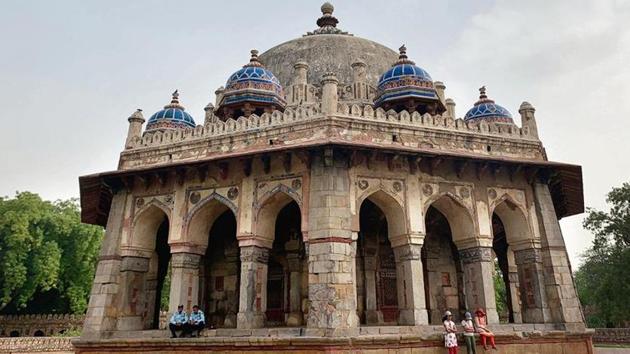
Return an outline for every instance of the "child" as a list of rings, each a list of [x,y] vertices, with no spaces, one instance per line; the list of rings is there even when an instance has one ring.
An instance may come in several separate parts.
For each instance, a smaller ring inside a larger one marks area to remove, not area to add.
[[[478,308],[475,314],[475,320],[477,328],[477,332],[480,334],[481,338],[482,345],[484,346],[484,350],[487,350],[487,346],[486,342],[488,338],[493,349],[497,350],[495,343],[494,335],[487,327],[487,320],[485,312],[482,308]]]
[[[455,324],[452,320],[452,314],[450,311],[446,311],[443,318],[443,322],[446,333],[444,335],[445,343],[445,347],[448,348],[448,354],[458,354],[458,348],[457,339],[456,335],[457,331]]]
[[[472,316],[470,312],[465,312],[465,320],[462,321],[461,324],[464,329],[464,337],[467,349],[467,354],[476,354],[475,340],[474,336],[475,330],[474,325],[472,320]]]

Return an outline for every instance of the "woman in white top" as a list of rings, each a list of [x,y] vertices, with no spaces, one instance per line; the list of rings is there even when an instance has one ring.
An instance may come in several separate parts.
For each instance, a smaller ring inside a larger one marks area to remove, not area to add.
[[[445,346],[448,350],[448,354],[458,354],[458,348],[457,339],[456,335],[457,331],[455,323],[452,320],[452,314],[450,311],[446,311],[443,318],[443,323],[446,333],[444,334]]]

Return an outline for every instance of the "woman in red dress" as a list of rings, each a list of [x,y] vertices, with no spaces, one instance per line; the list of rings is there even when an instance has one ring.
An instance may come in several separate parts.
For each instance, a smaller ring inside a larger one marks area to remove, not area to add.
[[[488,329],[487,324],[487,319],[486,314],[482,308],[478,308],[475,314],[475,322],[477,329],[477,331],[480,335],[482,344],[485,350],[487,350],[487,340],[488,338],[493,349],[497,350],[495,343],[494,334]]]

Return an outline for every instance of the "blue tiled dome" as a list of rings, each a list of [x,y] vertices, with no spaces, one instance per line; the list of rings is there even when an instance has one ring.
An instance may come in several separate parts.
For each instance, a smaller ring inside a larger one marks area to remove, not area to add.
[[[221,106],[238,104],[248,102],[252,103],[273,104],[283,107],[285,104],[283,89],[279,81],[271,71],[267,69],[259,62],[257,50],[252,50],[252,56],[249,63],[231,75],[227,81],[224,93],[224,97],[221,103]]]
[[[387,71],[380,77],[377,87],[377,97],[374,105],[379,106],[384,103],[390,101],[409,98],[416,98],[440,101],[434,87],[433,80],[427,71],[415,65],[415,63],[407,58],[405,46],[401,46],[399,60]]]
[[[185,111],[184,107],[179,104],[178,96],[179,97],[178,91],[175,91],[172,96],[172,101],[161,110],[152,115],[149,119],[146,128],[147,131],[151,130],[170,129],[190,128],[194,128],[196,125],[192,116]]]
[[[509,123],[513,123],[513,119],[511,113],[506,109],[487,97],[485,87],[481,87],[480,90],[480,98],[466,114],[464,117],[464,121],[478,121],[482,120],[496,122]]]

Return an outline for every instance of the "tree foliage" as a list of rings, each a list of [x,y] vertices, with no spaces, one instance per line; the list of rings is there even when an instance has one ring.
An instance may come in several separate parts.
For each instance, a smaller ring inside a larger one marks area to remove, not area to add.
[[[586,319],[589,326],[594,327],[616,327],[626,325],[630,311],[630,302],[628,298],[630,291],[630,183],[624,183],[621,187],[613,188],[607,197],[607,201],[611,206],[609,212],[588,209],[588,215],[583,225],[595,235],[592,247],[583,255],[584,262],[576,272],[575,277],[578,294],[585,311]]]
[[[496,308],[501,320],[505,322],[509,315],[509,310],[507,300],[507,291],[505,281],[503,278],[503,274],[500,268],[497,260],[495,259],[494,263],[495,265],[495,270],[493,274],[493,278],[495,294]]]
[[[103,233],[101,228],[80,223],[79,208],[76,200],[71,200],[51,202],[42,200],[36,193],[20,192],[13,198],[0,198],[0,313],[23,312],[28,305],[28,313],[47,312],[62,312],[83,313],[87,307],[88,297],[98,255],[98,250]]]

